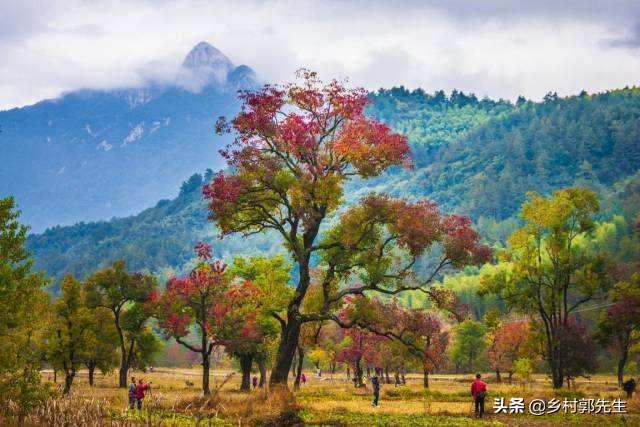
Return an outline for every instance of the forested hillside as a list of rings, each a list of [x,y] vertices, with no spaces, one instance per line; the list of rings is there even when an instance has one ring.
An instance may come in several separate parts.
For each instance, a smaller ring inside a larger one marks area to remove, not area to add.
[[[449,208],[461,208],[476,218],[484,216],[497,219],[506,219],[516,212],[527,191],[548,192],[553,189],[574,184],[576,180],[594,187],[609,187],[622,178],[637,173],[640,163],[640,89],[633,88],[592,95],[584,94],[562,99],[549,94],[541,104],[521,100],[514,106],[464,97],[466,102],[455,102],[459,95],[447,103],[432,105],[436,98],[421,94],[422,103],[415,99],[416,94],[393,90],[375,96],[375,113],[409,136],[414,148],[417,167],[413,170],[394,174],[393,178],[385,177],[380,179],[389,188],[407,195],[429,196]],[[397,113],[394,119],[391,114],[395,104]]]
[[[628,218],[635,218],[640,201],[640,88],[624,89],[591,95],[585,93],[564,99],[550,93],[540,104],[522,99],[515,104],[478,98],[455,91],[447,97],[442,91],[431,95],[419,90],[410,92],[401,87],[372,93],[369,113],[407,135],[412,148],[414,167],[408,170],[395,169],[373,180],[352,182],[345,193],[346,201],[355,200],[371,191],[384,192],[413,199],[427,197],[436,200],[445,211],[457,210],[471,215],[488,243],[502,241],[517,225],[516,213],[528,190],[546,194],[555,189],[577,184],[591,187],[597,191],[603,206],[600,214],[606,218],[618,213]],[[118,258],[125,258],[133,269],[147,268],[156,271],[170,268],[181,270],[193,259],[193,244],[202,239],[212,242],[215,256],[279,250],[279,241],[265,236],[217,240],[214,225],[207,221],[200,187],[210,176],[195,175],[183,185],[177,199],[163,201],[135,216],[106,222],[84,223],[69,227],[57,227],[29,237],[28,246],[34,254],[38,266],[57,278],[69,271],[79,277]]]

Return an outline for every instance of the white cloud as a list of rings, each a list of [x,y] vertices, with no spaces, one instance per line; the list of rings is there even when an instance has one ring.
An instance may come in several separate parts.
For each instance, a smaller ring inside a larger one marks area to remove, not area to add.
[[[480,2],[444,1],[373,2],[261,1],[246,2],[185,0],[171,2],[108,0],[97,2],[74,0],[45,2],[40,0],[3,5],[0,17],[0,108],[24,105],[82,87],[107,88],[138,84],[151,76],[171,79],[183,57],[194,44],[202,40],[212,43],[238,64],[248,64],[267,81],[285,81],[291,78],[295,69],[304,66],[318,70],[324,78],[348,76],[353,82],[371,89],[401,85],[412,88],[420,86],[429,91],[456,88],[494,97],[514,98],[519,94],[538,99],[551,89],[566,94],[639,84],[640,52],[630,40],[635,40],[640,6],[634,1],[590,1],[554,2],[545,0],[518,4],[496,0]]]

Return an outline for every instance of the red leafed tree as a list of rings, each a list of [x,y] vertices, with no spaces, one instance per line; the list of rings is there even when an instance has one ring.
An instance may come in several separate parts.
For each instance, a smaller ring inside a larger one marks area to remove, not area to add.
[[[275,320],[264,315],[261,305],[263,296],[261,289],[249,280],[234,281],[221,299],[211,307],[210,325],[217,337],[219,344],[223,345],[227,353],[239,360],[242,373],[241,391],[249,391],[252,365],[255,359],[262,356],[267,352],[267,339],[275,335],[276,329]]]
[[[286,385],[303,323],[327,320],[341,321],[336,312],[345,296],[360,294],[366,290],[393,293],[414,289],[424,289],[438,273],[448,266],[457,267],[486,259],[490,252],[478,243],[478,237],[466,217],[441,215],[434,203],[426,201],[412,203],[383,196],[371,195],[345,212],[331,229],[320,234],[321,226],[342,204],[342,190],[346,181],[356,175],[365,178],[379,175],[390,166],[409,165],[409,147],[405,137],[392,131],[389,127],[363,115],[368,100],[364,89],[348,89],[336,80],[324,85],[313,72],[300,71],[301,81],[281,87],[269,86],[242,95],[243,108],[230,124],[221,119],[217,124],[218,131],[235,131],[237,138],[222,153],[233,172],[228,174],[218,173],[203,191],[209,205],[210,219],[215,221],[222,235],[238,232],[248,234],[273,229],[281,235],[299,273],[294,292],[281,313],[273,313],[281,327],[280,341],[271,378],[272,385]],[[435,245],[442,245],[442,255],[430,277],[414,280],[411,269],[418,258]],[[312,259],[318,261],[317,267],[322,273],[318,280],[323,300],[316,310],[306,313],[301,308],[311,284]],[[356,272],[367,279],[354,288],[348,280]]]
[[[396,327],[402,328],[397,333],[399,340],[409,347],[410,352],[416,356],[422,364],[423,372],[423,384],[424,388],[429,388],[429,374],[442,367],[446,360],[446,350],[449,340],[449,334],[442,330],[442,322],[436,314],[427,312],[419,309],[402,309],[400,315],[401,321]]]
[[[587,377],[597,371],[597,351],[594,339],[583,322],[571,315],[561,333],[560,340],[564,354],[565,366],[564,366],[567,385],[571,387],[571,380],[580,376]]]
[[[610,350],[618,359],[617,375],[618,379],[618,386],[621,387],[624,380],[624,370],[632,347],[640,341],[640,273],[632,273],[629,280],[619,282],[611,292],[613,303],[609,308],[603,311],[598,322],[598,337],[600,342],[608,346]]]
[[[423,384],[426,389],[429,385],[429,374],[441,367],[446,362],[446,350],[449,339],[448,333],[444,331],[442,323],[437,314],[420,309],[412,309],[403,307],[395,300],[385,302],[360,296],[348,299],[340,313],[340,317],[343,322],[356,325],[356,329],[348,330],[347,335],[352,337],[352,342],[344,350],[347,356],[359,362],[358,356],[369,355],[370,361],[373,366],[384,368],[388,360],[383,360],[383,356],[390,357],[394,356],[404,360],[405,353],[396,351],[393,355],[389,350],[397,343],[403,345],[407,349],[406,356],[418,361],[423,369]],[[356,332],[362,343],[353,342]],[[355,365],[356,378],[358,365]],[[366,349],[368,353],[361,352]],[[363,336],[369,340],[363,340]]]
[[[640,261],[636,260],[635,262],[617,264],[614,274],[617,283],[609,293],[613,304],[601,313],[598,323],[598,340],[603,344],[608,346],[611,353],[618,358],[617,371],[618,386],[622,387],[624,380],[624,372],[631,349],[640,341]],[[640,216],[636,219],[635,226],[636,235],[640,242]]]
[[[363,364],[376,368],[381,366],[381,362],[379,348],[390,341],[387,337],[356,327],[352,328],[344,329],[344,347],[337,353],[336,360],[348,364],[352,367],[354,375],[353,379],[355,387],[361,387],[364,385],[363,380]]]
[[[423,384],[425,388],[429,388],[429,374],[441,367],[446,362],[446,350],[449,339],[449,334],[443,330],[443,325],[437,314],[420,309],[404,308],[395,299],[386,303],[376,299],[368,299],[363,297],[351,300],[345,308],[345,312],[355,323],[368,330],[398,342],[405,346],[410,357],[420,363],[423,369]]]
[[[191,351],[200,354],[203,368],[202,387],[204,394],[210,394],[209,380],[210,360],[212,351],[217,342],[217,338],[210,325],[212,307],[221,300],[228,288],[228,278],[224,275],[225,265],[219,261],[208,263],[208,258],[212,255],[210,250],[205,244],[200,244],[195,248],[200,258],[200,262],[187,276],[171,278],[167,283],[164,291],[155,304],[160,327],[167,337],[172,337],[179,343]],[[199,336],[198,342],[187,339],[194,326]]]
[[[491,344],[487,350],[487,355],[491,366],[496,373],[497,382],[501,377],[500,372],[507,372],[509,375],[509,381],[511,381],[514,370],[514,364],[516,360],[525,356],[525,351],[526,343],[529,337],[530,326],[528,321],[524,320],[509,322],[497,328],[493,334],[493,338]]]

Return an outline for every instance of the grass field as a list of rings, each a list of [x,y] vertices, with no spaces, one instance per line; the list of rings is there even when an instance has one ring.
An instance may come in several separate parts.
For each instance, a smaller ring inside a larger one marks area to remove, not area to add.
[[[627,404],[627,414],[565,414],[562,409],[553,415],[533,416],[525,410],[525,414],[494,414],[492,407],[494,397],[504,397],[508,403],[510,397],[523,397],[527,402],[532,398],[551,399],[624,399],[622,392],[617,389],[614,376],[595,376],[588,380],[578,380],[572,390],[553,391],[544,376],[536,376],[533,383],[526,386],[505,383],[495,384],[489,380],[489,392],[487,398],[487,415],[483,421],[473,419],[471,399],[468,395],[469,376],[437,375],[431,377],[430,390],[423,390],[421,377],[408,375],[406,386],[382,385],[380,407],[372,407],[369,392],[357,389],[342,375],[335,375],[333,380],[319,380],[308,373],[309,379],[299,392],[293,393],[282,391],[268,393],[258,390],[247,393],[238,392],[240,377],[231,371],[212,371],[212,397],[204,399],[198,388],[200,373],[198,369],[157,368],[153,373],[135,374],[153,382],[153,390],[145,400],[145,409],[141,411],[127,409],[126,391],[116,387],[117,379],[115,375],[97,376],[95,386],[88,387],[85,371],[76,378],[71,398],[57,399],[40,409],[25,421],[31,424],[68,425],[199,425],[203,426],[234,425],[282,425],[300,418],[308,425],[405,425],[410,426],[504,425],[529,426],[560,425],[640,425],[640,399],[634,397]],[[46,381],[52,381],[52,372],[43,372]]]

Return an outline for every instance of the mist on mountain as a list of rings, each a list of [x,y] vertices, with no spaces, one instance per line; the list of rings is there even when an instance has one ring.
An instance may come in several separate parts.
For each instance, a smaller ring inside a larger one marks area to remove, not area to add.
[[[72,224],[78,221],[98,220],[134,214],[164,198],[177,195],[180,183],[195,171],[219,165],[218,149],[224,141],[215,139],[213,124],[219,115],[233,115],[239,107],[236,91],[253,87],[259,84],[257,75],[247,65],[236,65],[224,54],[208,43],[200,42],[191,50],[173,72],[148,72],[145,82],[139,86],[104,90],[85,89],[67,93],[56,99],[42,101],[31,106],[0,112],[0,158],[4,159],[0,173],[0,196],[14,195],[22,211],[22,218],[36,233],[52,226]]]

